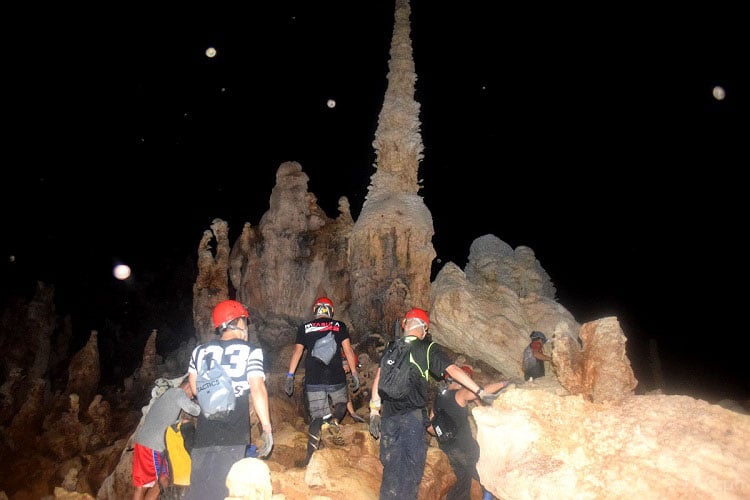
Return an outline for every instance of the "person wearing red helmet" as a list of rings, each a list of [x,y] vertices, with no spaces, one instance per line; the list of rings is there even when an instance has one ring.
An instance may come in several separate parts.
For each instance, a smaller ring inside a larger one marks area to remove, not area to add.
[[[470,376],[450,359],[439,344],[425,340],[428,334],[430,322],[427,312],[419,308],[412,308],[405,314],[401,324],[403,339],[394,340],[408,343],[410,353],[409,376],[411,388],[407,395],[400,399],[392,399],[379,389],[382,364],[377,370],[373,383],[370,404],[370,434],[377,439],[381,437],[379,454],[383,469],[379,498],[416,499],[423,474],[428,445],[426,430],[430,423],[427,407],[429,399],[429,375],[437,378],[450,377],[488,403],[497,396],[484,391]]]
[[[298,328],[285,384],[285,391],[290,398],[294,391],[294,380],[295,372],[305,350],[309,351],[305,361],[304,391],[310,417],[306,463],[309,463],[313,453],[319,448],[320,436],[325,423],[332,437],[334,444],[341,446],[345,444],[340,424],[342,418],[346,415],[349,398],[346,373],[339,359],[342,354],[347,358],[351,369],[352,387],[354,391],[359,390],[359,378],[347,325],[341,321],[333,319],[334,309],[332,301],[326,297],[320,297],[313,302],[312,310],[315,318],[302,324]]]
[[[445,413],[455,427],[452,432],[450,438],[438,439],[438,446],[447,456],[456,477],[456,481],[445,497],[450,500],[470,500],[472,478],[479,482],[479,476],[476,467],[480,452],[479,445],[472,433],[469,421],[470,414],[468,404],[478,399],[478,395],[464,387],[450,376],[445,376],[447,385],[439,391],[435,399],[430,416],[430,424],[427,429],[428,433],[437,437],[436,428],[436,414]],[[509,382],[504,381],[485,385],[485,390],[491,393],[496,393],[508,386]],[[467,375],[473,379],[474,375],[473,369],[466,364],[460,367]],[[492,498],[491,494],[485,491],[485,498]]]
[[[251,401],[262,428],[257,452],[259,457],[269,456],[273,446],[273,440],[264,370],[262,348],[249,344],[249,313],[243,305],[233,300],[226,300],[217,304],[212,311],[212,322],[219,337],[195,347],[191,354],[188,371],[192,392],[197,395],[198,368],[202,365],[204,357],[210,356],[215,360],[220,360],[220,364],[231,378],[235,394],[235,407],[226,421],[206,419],[202,412],[198,416],[191,456],[192,465],[189,491],[184,498],[190,500],[204,500],[208,498],[224,498],[229,496],[225,481],[232,464],[245,457],[245,449],[250,443],[251,434],[249,408]]]

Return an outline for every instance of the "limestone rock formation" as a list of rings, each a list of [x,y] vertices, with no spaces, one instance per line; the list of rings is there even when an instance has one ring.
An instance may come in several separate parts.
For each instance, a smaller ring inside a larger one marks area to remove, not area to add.
[[[466,277],[469,282],[489,286],[493,283],[500,284],[512,290],[519,298],[528,297],[531,293],[554,300],[556,290],[549,276],[536,258],[533,250],[526,246],[520,246],[515,249],[494,235],[488,234],[477,238],[471,243],[467,264],[465,268]]]
[[[92,402],[97,391],[100,378],[100,370],[98,346],[97,338],[98,334],[97,330],[92,330],[88,341],[84,347],[72,357],[68,371],[68,381],[66,389],[66,394],[78,394],[81,406],[87,407]]]
[[[211,315],[214,306],[220,302],[229,298],[228,278],[230,248],[227,222],[216,219],[212,222],[211,230],[205,231],[198,247],[198,274],[193,289],[193,306],[194,324],[197,337],[201,343],[211,339],[214,335],[214,329],[212,324]],[[211,241],[215,241],[215,248],[211,247]]]
[[[329,218],[319,206],[316,197],[307,190],[309,179],[298,162],[285,162],[278,168],[268,210],[261,219],[255,234],[245,232],[233,250],[233,267],[242,269],[237,286],[239,299],[263,318],[270,316],[288,317],[293,325],[308,319],[313,301],[322,293],[333,299],[338,317],[345,320],[342,315],[349,307],[349,284],[347,258],[348,239],[353,222],[346,197],[339,200],[339,216],[334,219]]]
[[[568,499],[591,498],[624,499],[703,498],[741,499],[750,497],[750,417],[686,396],[629,396],[617,404],[588,402],[584,397],[559,394],[552,391],[510,388],[492,406],[472,410],[478,427],[477,438],[482,451],[477,468],[483,485],[499,498],[547,498]]]
[[[376,172],[372,175],[368,193],[359,217],[353,226],[349,252],[352,286],[352,302],[350,314],[355,332],[355,341],[372,332],[381,333],[392,332],[394,324],[409,307],[429,308],[431,264],[436,255],[432,242],[434,229],[431,215],[419,194],[418,169],[423,147],[419,130],[419,105],[414,98],[416,76],[412,54],[409,23],[410,7],[406,0],[396,0],[395,23],[391,44],[387,89],[373,145],[376,151]]]
[[[637,385],[637,381],[626,353],[626,338],[620,327],[619,323],[614,316],[583,324],[580,335],[581,345],[570,336],[555,334],[555,349],[553,360],[557,368],[556,373],[561,384],[572,394],[581,394],[588,400],[598,403],[607,402],[617,402],[632,395]]]
[[[522,377],[521,361],[524,348],[528,345],[530,332],[536,330],[547,332],[551,339],[553,332],[570,334],[577,338],[580,326],[566,309],[552,299],[538,295],[533,292],[522,298],[513,289],[494,279],[497,273],[474,273],[474,282],[469,281],[466,274],[456,265],[450,262],[443,266],[432,285],[432,293],[430,309],[431,331],[433,339],[454,351],[465,353],[483,361],[510,377]]]

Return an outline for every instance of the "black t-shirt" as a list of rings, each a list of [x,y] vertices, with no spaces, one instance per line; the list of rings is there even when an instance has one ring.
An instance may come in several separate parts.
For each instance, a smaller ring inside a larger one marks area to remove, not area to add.
[[[411,355],[422,371],[410,363],[410,377],[412,390],[403,400],[391,400],[380,394],[382,402],[382,416],[386,417],[396,414],[403,414],[415,409],[425,409],[429,400],[429,390],[428,371],[436,378],[442,378],[445,371],[453,362],[444,352],[439,344],[433,342],[421,341],[411,336],[406,338],[411,344]],[[429,351],[429,364],[428,361],[428,349]]]
[[[341,345],[343,341],[350,338],[347,325],[340,321],[330,318],[323,317],[314,319],[299,326],[296,337],[296,344],[302,344],[307,351],[305,362],[305,385],[333,385],[346,383],[346,375],[343,367],[341,353]],[[317,358],[311,355],[316,341],[332,332],[336,343],[336,351],[331,360],[327,365]]]
[[[445,452],[454,455],[462,455],[469,465],[475,463],[479,458],[479,446],[472,434],[468,419],[469,417],[469,406],[462,407],[457,403],[455,397],[457,390],[451,390],[445,389],[438,393],[433,406],[435,412],[439,409],[444,409],[456,424],[457,429],[455,439],[446,443],[439,443],[439,447]]]

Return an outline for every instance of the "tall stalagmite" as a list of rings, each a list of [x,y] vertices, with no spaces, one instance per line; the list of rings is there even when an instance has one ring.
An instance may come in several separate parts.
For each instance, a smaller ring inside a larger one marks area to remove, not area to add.
[[[374,332],[391,334],[395,323],[409,307],[428,308],[430,296],[430,275],[432,262],[436,255],[432,242],[434,231],[431,214],[419,193],[418,169],[423,149],[420,132],[419,105],[414,99],[416,76],[412,54],[409,23],[410,7],[406,0],[396,0],[394,28],[391,45],[387,88],[373,144],[376,152],[375,170],[360,215],[353,228],[350,243],[350,263],[352,294],[351,316],[353,325],[360,336]]]

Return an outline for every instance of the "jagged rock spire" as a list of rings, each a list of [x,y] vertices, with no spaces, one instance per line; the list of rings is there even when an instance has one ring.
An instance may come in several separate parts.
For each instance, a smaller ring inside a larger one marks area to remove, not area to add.
[[[418,181],[418,166],[422,158],[423,145],[421,140],[419,114],[420,105],[414,99],[417,76],[413,59],[409,25],[410,7],[407,0],[396,0],[394,27],[390,52],[388,84],[373,143],[376,154],[375,172],[372,176],[367,196],[367,200],[398,191],[405,193],[417,193],[420,187]]]
[[[410,8],[407,0],[397,0],[389,65],[388,84],[374,142],[377,160],[368,193],[360,215],[353,227],[349,245],[352,304],[349,312],[352,321],[354,341],[371,333],[393,335],[394,325],[410,307],[429,308],[431,264],[436,254],[431,242],[434,231],[431,215],[419,194],[418,169],[423,147],[419,130],[419,105],[414,99],[416,76],[412,55],[409,24]]]

